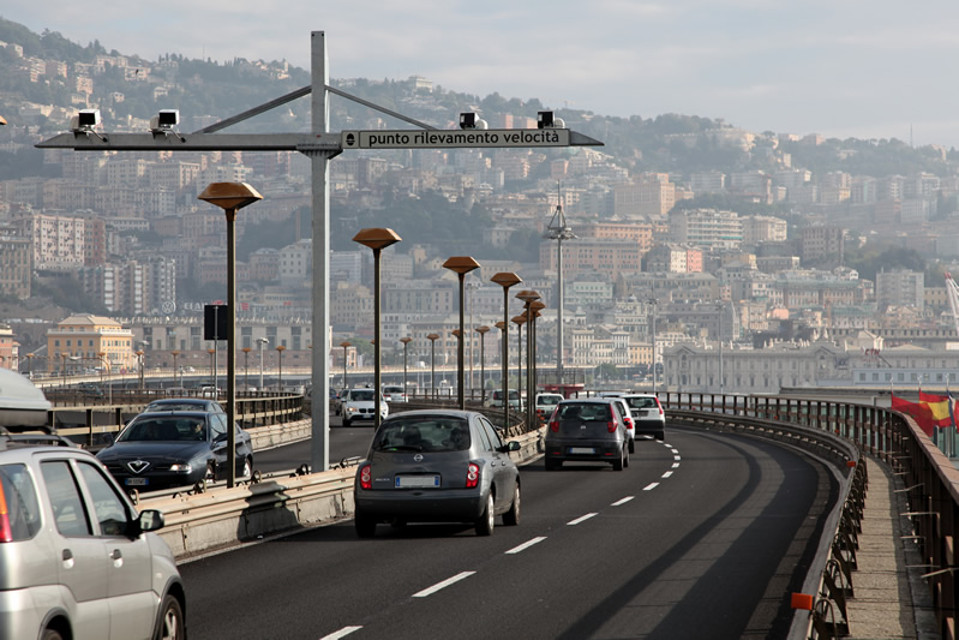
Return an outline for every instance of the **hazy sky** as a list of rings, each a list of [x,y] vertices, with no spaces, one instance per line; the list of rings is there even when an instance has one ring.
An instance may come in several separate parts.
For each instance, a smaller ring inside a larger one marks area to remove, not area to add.
[[[392,2],[361,0],[294,0],[271,2],[243,0],[165,0],[146,3],[139,0],[101,0],[91,3],[45,0],[10,3],[0,14],[39,33],[47,28],[83,45],[97,39],[105,48],[154,60],[162,53],[179,53],[192,58],[285,60],[309,69],[310,30],[326,31],[331,78],[403,79],[418,74],[449,90],[485,96],[496,91],[505,98],[537,98],[560,114],[564,106],[609,115],[650,117],[667,112],[718,118],[750,130],[823,134],[829,137],[889,138],[959,147],[959,1],[925,0],[914,4],[896,0],[678,0],[503,1],[415,0]]]

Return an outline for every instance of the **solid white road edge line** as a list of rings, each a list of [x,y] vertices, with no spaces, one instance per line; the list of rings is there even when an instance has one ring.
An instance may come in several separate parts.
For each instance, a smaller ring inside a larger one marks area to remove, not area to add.
[[[505,554],[517,554],[534,545],[545,540],[547,538],[543,536],[539,536],[531,539],[524,543],[505,552]]]
[[[319,640],[338,640],[363,628],[360,626],[347,626],[333,633],[323,637]]]
[[[595,513],[588,513],[580,517],[566,523],[569,526],[574,526],[579,524],[599,514],[594,512]]]
[[[412,597],[419,598],[427,597],[440,590],[464,579],[476,573],[475,571],[465,571],[460,573],[419,592],[415,593]]]

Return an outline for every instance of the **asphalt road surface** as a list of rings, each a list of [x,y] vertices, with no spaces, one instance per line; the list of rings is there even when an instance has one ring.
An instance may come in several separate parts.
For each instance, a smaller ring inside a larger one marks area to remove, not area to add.
[[[582,463],[546,473],[541,460],[522,468],[523,511],[519,527],[498,526],[490,538],[475,537],[471,525],[411,525],[399,530],[381,524],[374,539],[358,540],[350,520],[208,557],[180,566],[187,588],[189,633],[194,639],[285,639],[562,638],[566,639],[607,638],[784,638],[790,620],[789,593],[798,589],[819,537],[821,522],[837,492],[831,475],[808,457],[760,439],[681,428],[668,428],[666,442],[640,441],[625,471]],[[367,427],[332,429],[333,449],[368,444],[372,431]]]

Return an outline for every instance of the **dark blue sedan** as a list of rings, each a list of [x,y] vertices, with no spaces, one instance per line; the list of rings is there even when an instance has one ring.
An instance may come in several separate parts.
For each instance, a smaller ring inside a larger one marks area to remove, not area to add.
[[[112,444],[101,450],[97,456],[121,485],[132,490],[148,491],[172,487],[194,485],[201,481],[226,477],[228,437],[226,414],[201,411],[145,412],[134,418],[120,433]],[[249,433],[235,425],[236,461],[236,476],[242,478],[250,477],[253,470],[253,453]]]

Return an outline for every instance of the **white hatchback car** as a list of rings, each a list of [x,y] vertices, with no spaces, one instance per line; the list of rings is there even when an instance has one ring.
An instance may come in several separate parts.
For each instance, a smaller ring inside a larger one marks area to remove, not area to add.
[[[164,526],[162,512],[150,508],[139,513],[100,462],[91,454],[56,436],[7,434],[0,430],[0,638],[40,638],[44,640],[101,640],[105,638],[185,638],[185,591],[170,547],[152,532]]]

